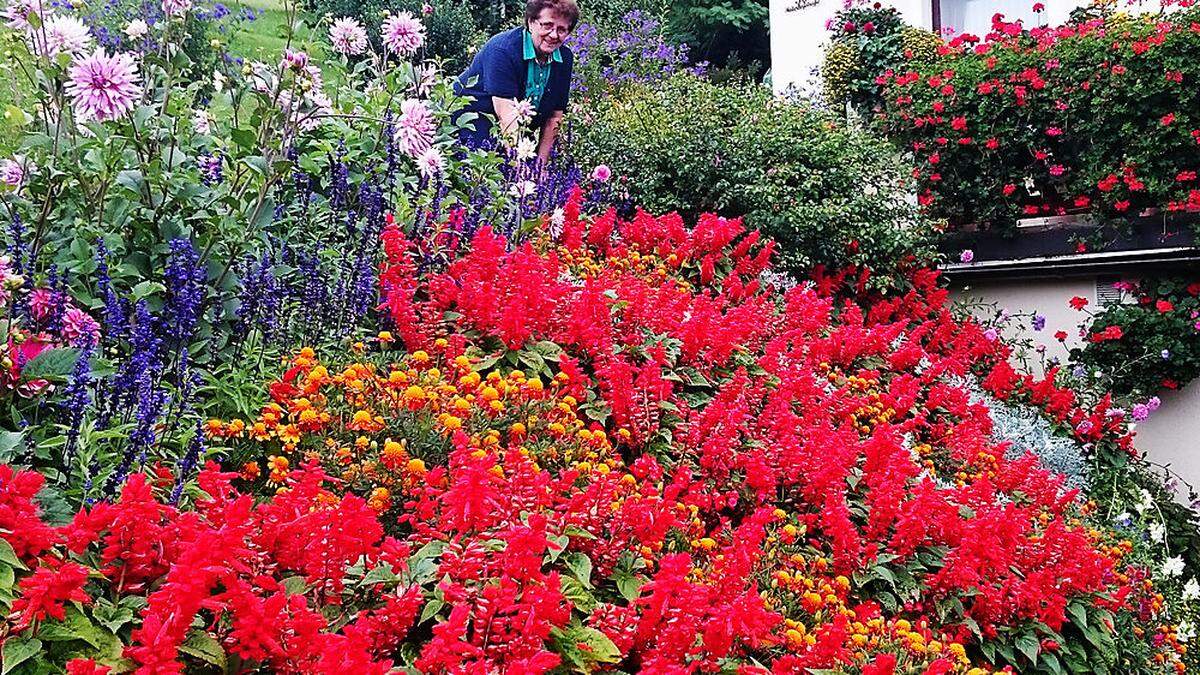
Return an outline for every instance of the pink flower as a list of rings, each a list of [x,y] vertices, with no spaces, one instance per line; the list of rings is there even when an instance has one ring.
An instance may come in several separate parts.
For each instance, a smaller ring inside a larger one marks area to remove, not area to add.
[[[183,16],[192,6],[192,0],[162,0],[162,10],[167,17]]]
[[[368,35],[363,26],[354,18],[344,17],[333,20],[329,33],[331,43],[335,52],[346,55],[353,56],[361,54],[366,50],[368,43]]]
[[[1065,172],[1065,168],[1061,165],[1054,165],[1050,168],[1049,173],[1053,176],[1062,176]]]
[[[93,39],[87,26],[79,19],[73,16],[62,15],[49,18],[39,29],[30,28],[28,32],[32,50],[43,57],[52,58],[64,53],[74,55],[82,53],[91,46]]]
[[[0,184],[13,189],[18,189],[24,184],[26,177],[26,170],[25,161],[19,156],[0,160]]]
[[[43,288],[37,288],[30,293],[29,300],[29,306],[30,312],[35,320],[40,322],[47,318],[50,314],[51,310],[55,303],[53,294],[49,289]]]
[[[30,27],[30,19],[36,18],[44,21],[45,11],[41,0],[19,0],[8,5],[0,14],[6,21],[7,27],[20,31],[24,31]]]
[[[607,182],[611,176],[611,170],[607,165],[601,164],[594,168],[591,174],[592,179],[598,182]]]
[[[404,152],[411,157],[417,158],[430,149],[434,138],[435,130],[435,121],[432,114],[424,102],[418,99],[408,99],[401,103],[401,113],[396,124],[395,137]]]
[[[425,37],[425,26],[409,12],[405,11],[398,14],[389,16],[384,20],[381,30],[383,41],[388,50],[402,57],[412,56],[424,45]]]
[[[68,341],[72,346],[81,346],[87,344],[94,344],[99,336],[100,326],[90,315],[76,307],[71,307],[63,313],[63,320],[62,337]]]
[[[131,111],[143,91],[139,83],[137,64],[129,54],[108,55],[102,50],[98,49],[89,56],[76,60],[70,69],[66,88],[73,101],[77,120],[84,121],[114,119]]]
[[[280,68],[301,72],[305,71],[309,63],[309,55],[305,52],[286,49],[280,64]]]
[[[960,262],[965,263],[971,263],[974,259],[974,255],[973,250],[969,249],[964,249],[960,255]]]
[[[444,158],[438,149],[431,147],[421,154],[417,161],[418,169],[420,173],[428,178],[433,178],[443,172],[445,167],[445,163]]]

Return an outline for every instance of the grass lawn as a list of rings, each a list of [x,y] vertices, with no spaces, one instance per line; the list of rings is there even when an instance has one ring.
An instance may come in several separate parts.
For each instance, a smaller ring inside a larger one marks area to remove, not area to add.
[[[283,0],[243,0],[229,4],[235,10],[243,8],[252,9],[259,15],[256,20],[244,23],[241,30],[234,35],[229,48],[230,53],[236,56],[270,62],[278,59],[288,45],[286,34],[288,19],[288,7]],[[301,10],[298,14],[302,24],[293,39],[291,48],[307,51],[319,64],[325,56],[324,45],[319,29],[305,23],[313,19]]]

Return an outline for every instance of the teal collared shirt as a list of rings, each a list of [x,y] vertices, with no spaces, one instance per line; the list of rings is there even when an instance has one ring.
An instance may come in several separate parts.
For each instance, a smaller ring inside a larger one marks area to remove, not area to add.
[[[527,64],[527,71],[525,91],[525,98],[531,102],[535,109],[539,106],[549,81],[552,64],[564,62],[559,49],[555,49],[547,63],[543,64],[538,61],[531,33],[526,29],[522,31],[524,48],[523,57]]]

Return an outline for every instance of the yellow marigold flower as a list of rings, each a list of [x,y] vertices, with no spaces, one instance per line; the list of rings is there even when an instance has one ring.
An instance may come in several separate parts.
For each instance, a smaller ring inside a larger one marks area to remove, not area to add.
[[[488,404],[490,409],[496,412],[502,412],[504,409],[504,402],[497,400],[493,400]]]
[[[461,429],[462,425],[462,420],[454,415],[448,415],[443,419],[442,423],[445,428],[452,431]]]
[[[286,443],[295,444],[299,442],[301,437],[301,433],[299,427],[294,424],[288,424],[281,427],[279,431],[279,439]]]
[[[406,454],[404,446],[402,443],[387,439],[384,444],[383,455],[386,458],[398,458],[402,457]]]
[[[407,464],[407,468],[410,473],[419,474],[424,474],[427,470],[424,461],[418,458],[411,458]]]
[[[471,364],[470,359],[464,355],[460,355],[454,358],[453,363],[461,369],[465,369],[469,368]]]
[[[497,389],[491,386],[488,386],[483,388],[480,394],[481,399],[487,402],[495,400],[499,398],[499,393]]]
[[[318,416],[317,412],[311,409],[304,409],[299,416],[299,423],[303,425],[310,425],[318,420]]]
[[[527,430],[525,424],[518,422],[514,422],[510,427],[510,433],[514,435],[521,436],[525,434]]]
[[[429,360],[429,356],[426,351],[420,350],[412,352],[411,357],[412,361],[419,364],[427,362]]]
[[[397,370],[392,370],[388,376],[388,384],[394,386],[400,386],[405,384],[409,381],[406,375],[403,371]]]
[[[298,356],[309,359],[315,358],[315,351],[310,347],[303,347],[299,352]]]
[[[251,481],[256,479],[261,475],[261,470],[257,462],[251,461],[244,464],[242,468],[242,477],[247,480]]]
[[[380,331],[377,336],[378,341],[384,343],[389,343],[394,342],[394,337],[390,331]]]

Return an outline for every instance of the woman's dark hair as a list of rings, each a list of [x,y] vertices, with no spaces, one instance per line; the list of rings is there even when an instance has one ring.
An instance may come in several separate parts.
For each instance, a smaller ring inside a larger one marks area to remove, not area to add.
[[[526,25],[537,20],[544,10],[548,9],[560,18],[567,20],[573,31],[579,19],[579,9],[575,0],[528,0],[525,12],[525,19]]]

